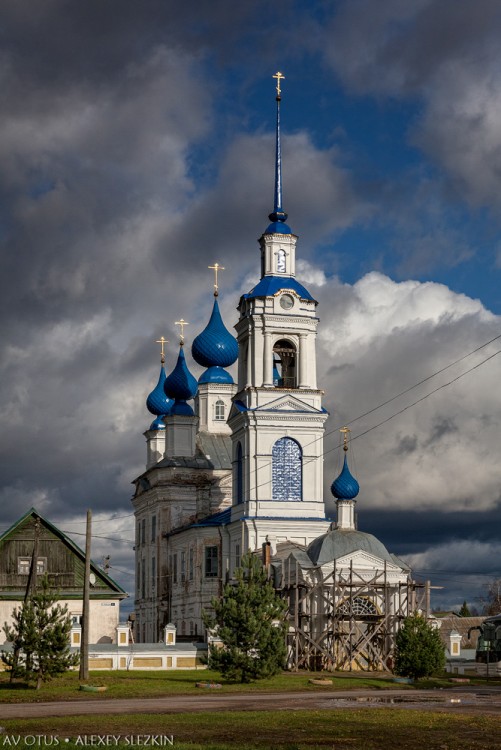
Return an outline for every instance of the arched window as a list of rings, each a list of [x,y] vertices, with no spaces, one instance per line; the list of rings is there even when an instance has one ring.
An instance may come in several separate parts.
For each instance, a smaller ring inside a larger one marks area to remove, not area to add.
[[[350,602],[349,600],[345,600],[339,604],[338,611],[340,614],[347,615],[351,614],[356,617],[373,616],[378,614],[378,610],[375,604],[369,597],[357,596]]]
[[[236,489],[236,497],[237,503],[243,502],[243,464],[242,447],[240,442],[238,442],[237,447],[237,466]]]
[[[220,400],[215,401],[214,410],[214,419],[217,421],[225,421],[225,406],[224,401]]]
[[[277,262],[276,269],[278,273],[285,273],[286,271],[286,254],[284,250],[280,249],[277,253]]]
[[[278,501],[302,501],[302,451],[300,445],[294,440],[287,437],[282,437],[274,445],[272,451],[272,499]]]
[[[283,339],[276,342],[273,348],[274,367],[273,372],[273,382],[276,387],[287,388],[297,388],[296,367],[296,349],[293,343]]]

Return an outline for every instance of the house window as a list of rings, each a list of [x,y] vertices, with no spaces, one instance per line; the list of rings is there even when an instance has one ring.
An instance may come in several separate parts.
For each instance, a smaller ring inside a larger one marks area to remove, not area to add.
[[[31,566],[31,557],[18,557],[18,575],[29,575]],[[37,575],[43,575],[47,570],[47,558],[42,558],[38,557],[37,560]]]
[[[146,521],[144,518],[141,523],[141,544],[144,545],[146,540]]]
[[[274,445],[272,451],[272,499],[275,501],[302,501],[302,451],[300,445],[294,440],[287,437],[282,437]]]
[[[151,535],[151,540],[153,543],[156,539],[156,533],[157,519],[156,515],[152,515]]]
[[[455,643],[452,644],[452,654],[455,655],[459,655],[460,651],[459,644],[455,642]]]
[[[225,406],[224,401],[220,400],[215,401],[214,410],[214,417],[215,421],[225,421]]]
[[[205,577],[218,577],[218,546],[206,546],[205,549]]]
[[[155,591],[156,585],[156,558],[152,556],[151,565],[151,586],[153,591]]]
[[[194,578],[194,549],[192,546],[189,551],[189,579],[191,582]]]

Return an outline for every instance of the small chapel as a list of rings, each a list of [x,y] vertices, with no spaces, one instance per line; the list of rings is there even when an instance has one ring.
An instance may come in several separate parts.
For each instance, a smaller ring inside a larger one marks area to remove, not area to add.
[[[277,73],[274,207],[260,240],[260,277],[254,287],[240,297],[234,337],[223,322],[218,303],[218,268],[215,263],[214,307],[206,327],[191,343],[191,358],[205,370],[197,381],[190,371],[182,319],[178,361],[167,376],[163,340],[159,380],[145,403],[154,420],[146,431],[146,469],[134,482],[136,586],[135,597],[135,635],[137,642],[157,642],[168,622],[176,626],[178,639],[205,640],[202,614],[231,578],[247,550],[261,554],[277,590],[289,600],[290,665],[371,669],[389,667],[393,642],[400,620],[416,607],[416,588],[407,565],[389,552],[381,541],[357,528],[355,508],[359,487],[348,466],[349,430],[344,431],[344,465],[331,487],[337,506],[336,520],[325,517],[323,438],[328,413],[323,406],[316,365],[317,302],[296,276],[296,237],[282,206],[281,103],[281,73]],[[227,369],[237,363],[237,383]]]

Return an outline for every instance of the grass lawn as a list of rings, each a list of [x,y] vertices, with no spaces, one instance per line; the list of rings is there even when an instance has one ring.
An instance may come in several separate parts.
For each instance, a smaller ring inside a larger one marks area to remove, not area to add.
[[[335,676],[324,674],[333,680],[332,687],[326,688],[310,685],[309,678],[323,676],[318,673],[283,673],[275,677],[244,685],[224,682],[218,673],[207,670],[137,671],[99,671],[90,673],[89,685],[107,685],[107,691],[99,696],[102,700],[117,698],[140,698],[159,697],[169,694],[187,694],[201,691],[195,687],[195,683],[201,681],[214,681],[223,685],[219,693],[242,692],[318,690],[361,688],[383,689],[396,686],[392,679],[391,675],[371,676],[362,673],[348,676],[345,672]],[[79,692],[78,672],[71,672],[47,683],[38,691],[21,683],[10,684],[8,676],[4,673],[0,674],[0,703],[80,700],[96,699],[96,693]]]
[[[60,748],[76,748],[91,744],[91,736],[123,737],[116,746],[114,739],[108,741],[108,746],[129,747],[145,746],[146,735],[173,737],[176,750],[254,750],[259,747],[268,750],[313,750],[317,749],[354,750],[459,750],[499,750],[501,722],[497,716],[474,716],[463,714],[446,714],[437,712],[376,708],[314,711],[227,712],[223,711],[196,714],[97,716],[3,721],[5,735],[0,734],[0,746],[6,746],[5,739],[13,737],[6,744],[22,747],[33,746],[32,737],[43,735],[46,739],[42,746],[57,737]],[[25,742],[18,739],[19,734],[28,735]],[[162,747],[172,746],[164,741]]]

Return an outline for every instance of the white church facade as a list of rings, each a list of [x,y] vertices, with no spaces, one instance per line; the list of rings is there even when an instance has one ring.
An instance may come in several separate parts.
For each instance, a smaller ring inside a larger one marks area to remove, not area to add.
[[[202,614],[232,575],[244,552],[267,550],[277,588],[289,597],[292,619],[307,616],[311,643],[323,643],[328,654],[330,625],[337,604],[346,625],[346,611],[353,621],[353,596],[347,605],[348,583],[328,608],[304,594],[317,589],[319,580],[334,576],[338,585],[355,571],[360,584],[357,607],[366,608],[373,620],[385,609],[398,615],[411,605],[411,596],[403,607],[401,589],[409,586],[410,570],[373,537],[356,529],[354,508],[358,485],[350,473],[347,462],[332,488],[337,501],[337,523],[326,518],[323,493],[323,437],[326,418],[316,372],[317,303],[296,277],[296,236],[291,232],[282,204],[280,117],[280,76],[276,96],[277,111],[274,209],[260,241],[262,277],[239,301],[235,338],[224,325],[218,307],[217,263],[214,306],[208,326],[193,340],[192,357],[206,369],[197,382],[187,366],[183,334],[175,369],[166,377],[163,354],[159,381],[146,402],[155,419],[145,434],[147,445],[147,470],[135,480],[134,506],[136,521],[136,639],[140,642],[157,642],[167,622],[176,624],[178,637],[205,637]],[[383,575],[386,588],[379,593],[368,584]],[[238,361],[237,383],[226,369]]]

